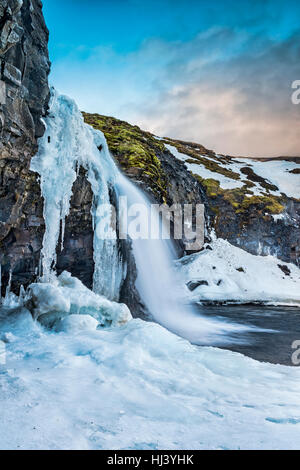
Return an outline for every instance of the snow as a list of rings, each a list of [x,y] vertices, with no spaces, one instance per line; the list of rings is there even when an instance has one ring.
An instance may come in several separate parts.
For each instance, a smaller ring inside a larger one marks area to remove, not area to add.
[[[199,253],[187,256],[177,262],[177,267],[181,273],[185,282],[204,280],[208,282],[208,286],[202,285],[196,288],[193,292],[187,291],[189,297],[196,301],[206,301],[249,302],[262,302],[276,304],[287,304],[300,305],[300,269],[294,265],[285,263],[272,256],[255,256],[239,248],[235,247],[225,240],[221,239],[214,239],[210,245],[213,250],[207,249]],[[290,271],[291,275],[285,275],[278,265],[286,265]]]
[[[298,199],[300,198],[300,174],[294,174],[289,172],[300,168],[300,165],[296,163],[291,161],[285,160],[257,161],[247,159],[246,161],[253,169],[256,174],[268,180],[279,188],[279,192],[283,193],[290,197]]]
[[[272,184],[278,187],[278,191],[268,191],[257,182],[251,188],[251,192],[255,195],[272,194],[270,195],[279,196],[283,193],[290,197],[300,199],[300,179],[299,174],[290,173],[292,170],[300,168],[299,164],[291,161],[285,160],[258,161],[247,158],[240,159],[232,158],[230,162],[226,163],[218,162],[219,167],[230,170],[240,175],[240,180],[236,180],[226,177],[219,173],[210,171],[202,164],[190,164],[185,161],[191,157],[178,151],[175,146],[165,144],[166,148],[178,159],[185,162],[187,169],[193,173],[198,175],[206,179],[211,178],[219,181],[221,189],[233,189],[243,187],[246,176],[240,171],[244,167],[250,167],[257,175],[262,177]],[[208,156],[204,155],[203,158],[210,160]]]
[[[123,327],[92,330],[79,319],[72,328],[72,316],[68,319],[69,325],[60,333],[47,330],[33,320],[28,311],[24,310],[7,314],[1,321],[1,332],[13,335],[14,341],[6,345],[7,364],[0,374],[0,407],[1,411],[0,430],[0,449],[255,449],[295,449],[299,447],[300,418],[300,369],[256,362],[239,354],[208,347],[193,346],[156,324],[134,319]]]
[[[96,319],[89,315],[72,314],[68,316],[63,318],[62,318],[56,322],[55,326],[55,330],[58,332],[74,333],[78,333],[82,331],[93,331],[97,330],[97,329],[100,324]]]
[[[204,165],[199,162],[199,164],[195,164],[187,163],[186,160],[192,158],[189,156],[179,152],[176,147],[166,144],[166,148],[177,158],[182,161],[185,162],[187,169],[193,173],[198,175],[205,179],[210,179],[208,178],[214,179],[220,182],[221,189],[232,189],[239,188],[243,187],[244,183],[240,180],[236,180],[229,178],[225,176],[220,173],[213,172],[208,169]],[[242,179],[245,179],[244,175],[242,175]],[[204,158],[208,158],[205,155]],[[219,166],[223,166],[220,163]]]
[[[60,227],[68,213],[70,197],[79,163],[87,169],[95,200],[95,207],[109,201],[109,184],[114,184],[117,172],[103,135],[85,125],[78,109],[73,101],[53,93],[46,132],[40,143],[40,150],[31,167],[40,173],[45,204],[46,232],[43,247],[44,281],[32,285],[19,299],[8,291],[0,313],[0,344],[3,353],[0,374],[0,449],[295,449],[299,446],[300,418],[300,369],[260,363],[239,354],[210,347],[196,347],[158,324],[133,319],[127,307],[107,299],[103,294],[115,299],[122,277],[115,243],[98,237],[94,238],[95,264],[94,293],[66,271],[56,278],[50,269],[55,258]],[[300,270],[289,263],[290,276],[286,275],[277,266],[283,263],[272,257],[253,256],[221,239],[213,239],[211,249],[186,257],[176,263],[179,276],[172,277],[162,301],[173,297],[174,302],[155,311],[157,321],[194,342],[208,344],[219,335],[220,343],[230,341],[230,335],[247,328],[217,319],[208,319],[191,309],[191,301],[213,300],[243,302],[258,301],[300,305]],[[162,289],[154,280],[157,272],[161,277],[169,263],[168,259],[147,272],[147,292],[157,297]],[[241,183],[211,172],[209,177],[204,165],[189,165],[192,172],[196,166],[202,177],[218,179],[225,189]],[[208,286],[203,285],[192,292],[185,286],[188,281],[207,280]],[[173,147],[167,146],[178,159],[188,158]],[[155,252],[148,247],[150,261],[156,259],[161,247]],[[186,298],[176,302],[182,285]],[[95,226],[99,222],[96,209],[93,214]],[[139,274],[141,279],[141,265],[136,255]],[[143,258],[143,267],[147,270],[148,263]]]

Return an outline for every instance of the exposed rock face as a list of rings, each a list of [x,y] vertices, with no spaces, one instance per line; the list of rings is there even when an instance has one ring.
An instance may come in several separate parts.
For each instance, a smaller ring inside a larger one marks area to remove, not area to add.
[[[285,199],[283,217],[277,219],[271,214],[265,212],[264,204],[257,203],[250,206],[239,212],[235,211],[231,204],[222,197],[218,196],[210,201],[212,208],[216,208],[218,212],[214,215],[213,222],[217,237],[226,239],[232,244],[241,248],[255,255],[273,255],[286,262],[290,262],[299,265],[300,259],[300,201],[290,198]]]
[[[198,144],[170,139],[162,140],[176,155],[176,151],[194,177],[200,184],[205,193],[206,210],[210,220],[210,227],[214,229],[218,237],[226,239],[232,244],[241,248],[255,255],[273,255],[286,262],[291,262],[299,266],[300,262],[300,161],[299,157],[290,158],[284,157],[262,160],[235,158],[228,156],[218,155]],[[273,179],[278,182],[281,178],[288,182],[288,189],[292,195],[288,196],[278,188]],[[275,166],[270,168],[271,163],[277,162]],[[267,178],[258,173],[267,174]],[[228,182],[231,189],[228,189]],[[288,170],[291,166],[295,167]]]
[[[37,151],[37,138],[43,135],[45,128],[40,118],[46,113],[49,95],[48,80],[50,65],[48,54],[48,33],[42,13],[42,3],[38,0],[0,0],[0,58],[1,64],[0,87],[0,176],[1,180],[0,195],[0,260],[2,267],[2,288],[4,288],[11,270],[14,290],[18,290],[19,284],[27,284],[33,280],[37,272],[41,245],[44,231],[43,213],[43,203],[36,175],[29,170],[31,158]]]
[[[87,179],[85,170],[80,168],[78,176],[73,186],[73,194],[70,203],[70,212],[65,222],[64,242],[62,247],[61,239],[57,247],[57,270],[59,274],[63,271],[69,271],[74,276],[81,280],[88,288],[92,288],[93,282],[94,263],[93,256],[93,228],[92,211],[93,195],[91,186]]]
[[[154,137],[151,133],[142,130],[137,126],[133,126],[125,122],[111,117],[107,117],[96,114],[83,113],[86,122],[95,128],[104,132],[110,150],[122,170],[131,180],[145,191],[153,202],[161,204],[165,203],[171,206],[174,204],[207,204],[205,192],[199,183],[186,168],[184,164],[170,153],[163,142]],[[178,243],[178,254],[181,255],[185,252],[185,245],[186,239]]]

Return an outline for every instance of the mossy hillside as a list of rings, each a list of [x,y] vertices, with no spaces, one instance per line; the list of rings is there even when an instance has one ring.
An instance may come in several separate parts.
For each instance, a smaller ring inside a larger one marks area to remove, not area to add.
[[[167,193],[167,178],[162,168],[159,156],[167,151],[165,144],[173,145],[179,152],[192,157],[185,162],[204,165],[208,170],[235,180],[241,180],[241,175],[229,169],[234,160],[230,156],[218,155],[199,144],[167,138],[158,141],[151,133],[143,131],[138,127],[112,117],[107,117],[102,115],[82,113],[86,122],[104,133],[110,150],[125,172],[143,180],[151,187],[156,197],[165,202]],[[271,195],[269,191],[277,189],[256,174],[250,169],[246,167],[241,170],[247,179],[243,180],[243,187],[225,190],[220,187],[220,182],[212,178],[205,179],[198,175],[193,174],[194,178],[201,184],[205,191],[213,211],[217,211],[222,199],[230,204],[236,214],[242,214],[252,209],[256,210],[261,213],[278,214],[284,210],[285,197]],[[266,191],[265,195],[257,196],[250,190],[255,186],[258,182]],[[136,169],[140,170],[139,174],[130,171]],[[227,168],[223,168],[220,164],[227,164]]]
[[[230,189],[225,190],[220,187],[220,182],[213,179],[205,179],[197,175],[193,175],[205,189],[208,198],[212,200],[211,208],[216,213],[216,205],[212,202],[220,197],[221,197],[231,205],[236,214],[241,214],[245,213],[250,209],[255,209],[262,213],[268,213],[273,215],[280,214],[285,208],[284,201],[284,197],[274,196],[269,194],[265,194],[260,196],[252,194],[251,187],[255,185],[250,182],[246,182],[242,188]]]
[[[101,130],[105,135],[110,151],[117,160],[124,171],[130,173],[130,170],[136,169],[140,170],[139,175],[152,189],[155,195],[162,201],[166,201],[167,187],[167,181],[166,176],[162,168],[158,155],[166,150],[164,144],[160,141],[154,138],[152,134],[141,130],[138,126],[131,125],[127,122],[97,114],[93,114],[83,113],[85,121],[96,129]]]

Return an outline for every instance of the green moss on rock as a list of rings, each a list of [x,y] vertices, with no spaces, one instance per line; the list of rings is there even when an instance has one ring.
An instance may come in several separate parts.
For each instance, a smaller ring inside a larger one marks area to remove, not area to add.
[[[219,196],[229,203],[237,214],[242,214],[252,207],[272,215],[279,214],[285,209],[283,197],[270,195],[253,195],[249,189],[253,185],[247,181],[242,188],[228,189],[221,189],[219,181],[212,179],[206,179],[194,174],[194,176],[201,184],[205,189],[207,196],[215,200]]]
[[[137,175],[149,185],[157,197],[162,201],[166,200],[167,187],[166,176],[161,166],[161,163],[157,155],[165,151],[165,147],[162,142],[154,138],[152,134],[141,130],[138,126],[131,125],[127,122],[97,114],[82,113],[86,123],[103,132],[106,138],[109,149],[120,165],[123,170],[129,174],[133,174]]]
[[[277,190],[276,186],[270,184],[264,179],[254,173],[252,169],[245,166],[241,170],[245,176],[245,180],[241,180],[241,175],[231,170],[230,165],[234,162],[230,156],[218,155],[199,144],[166,138],[158,140],[151,133],[143,131],[138,127],[117,119],[97,114],[82,113],[86,122],[104,133],[110,150],[122,168],[127,174],[143,181],[151,187],[156,197],[165,202],[167,195],[167,178],[162,168],[159,156],[166,151],[165,143],[174,146],[179,152],[188,156],[185,163],[199,164],[217,175],[220,174],[235,181],[240,180],[243,184],[242,188],[228,189],[223,189],[217,179],[211,178],[204,178],[193,173],[194,178],[199,181],[206,193],[208,200],[211,199],[211,208],[216,214],[219,209],[217,204],[222,204],[222,199],[230,204],[235,213],[241,215],[251,209],[257,210],[262,214],[280,214],[284,209],[285,197],[271,195],[268,191]],[[267,193],[260,195],[254,195],[252,189],[257,181]]]

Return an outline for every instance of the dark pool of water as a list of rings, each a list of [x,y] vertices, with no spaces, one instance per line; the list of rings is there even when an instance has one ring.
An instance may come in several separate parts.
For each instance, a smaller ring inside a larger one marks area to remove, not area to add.
[[[260,361],[293,366],[291,357],[294,351],[291,346],[295,340],[300,340],[300,308],[294,307],[279,307],[248,305],[241,306],[198,306],[200,312],[203,315],[213,318],[217,317],[225,321],[230,321],[245,326],[251,326],[259,329],[237,333],[232,336],[232,344],[227,344],[222,348],[238,352]],[[245,344],[238,344],[241,339]],[[219,346],[212,344],[212,346]]]

